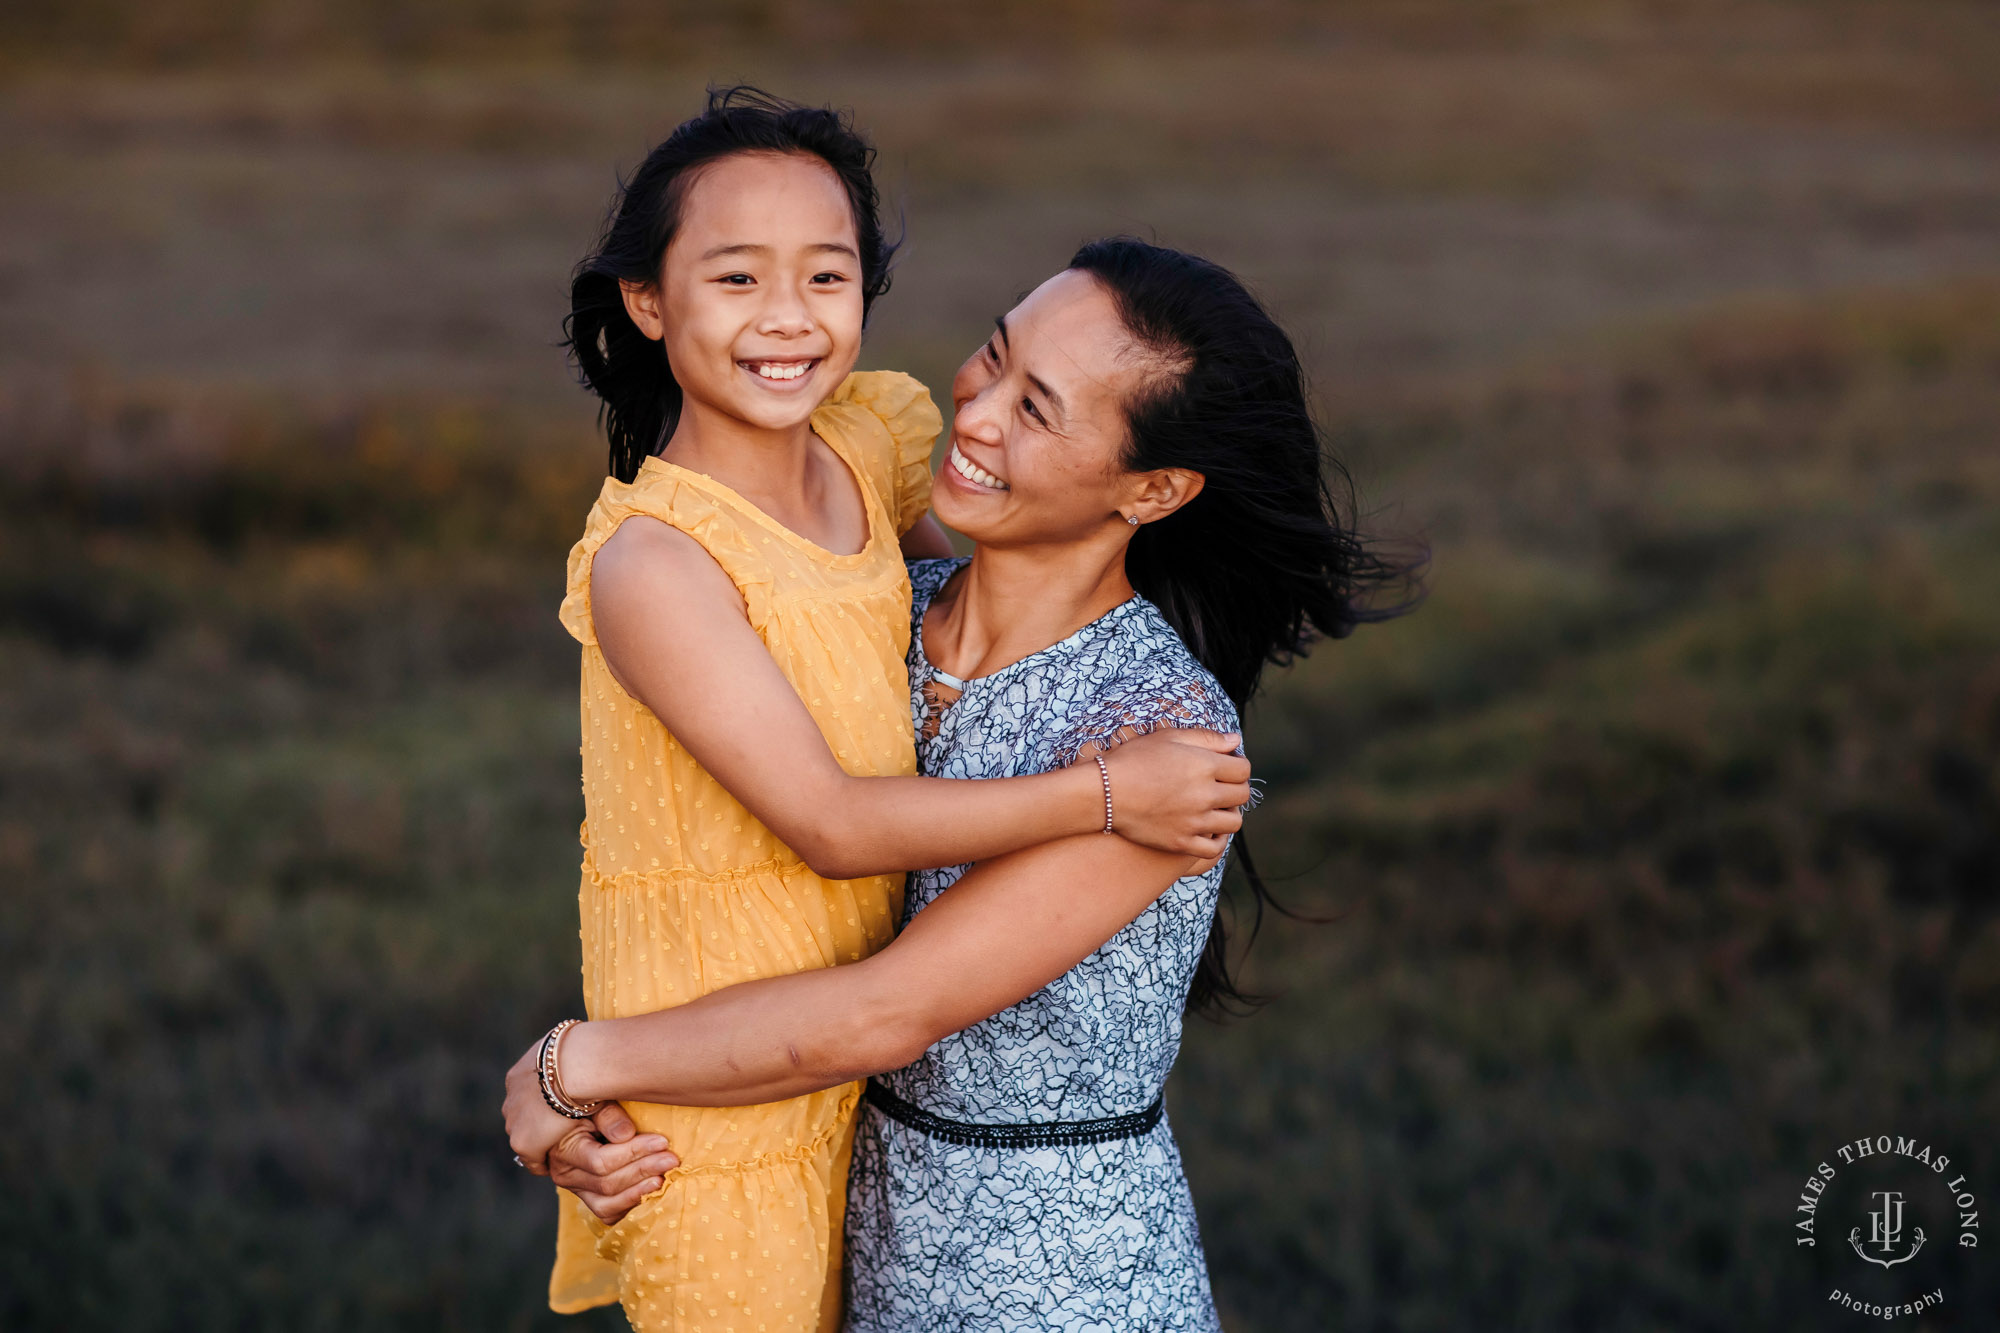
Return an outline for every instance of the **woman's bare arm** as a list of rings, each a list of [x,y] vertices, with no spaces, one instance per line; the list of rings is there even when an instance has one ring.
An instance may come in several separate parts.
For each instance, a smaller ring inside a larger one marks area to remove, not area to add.
[[[626,520],[595,557],[591,586],[593,619],[600,649],[620,686],[650,709],[700,764],[820,875],[836,878],[976,861],[1102,827],[1101,779],[1094,763],[1033,777],[967,781],[913,777],[857,778],[844,770],[795,691],[750,625],[737,588],[696,540],[657,519]],[[1163,732],[1120,747],[1108,757],[1119,830],[1126,838],[1176,854],[1179,862],[1218,855],[1249,795],[1247,762],[1233,753],[1237,737],[1194,729]]]
[[[1197,861],[1094,833],[1065,839],[978,864],[916,916],[895,941],[867,961],[731,986],[679,1007],[639,1016],[583,1024],[569,1031],[560,1052],[565,1092],[579,1100],[624,1099],[682,1105],[741,1105],[783,1099],[904,1066],[940,1039],[1017,1003],[1090,956]]]

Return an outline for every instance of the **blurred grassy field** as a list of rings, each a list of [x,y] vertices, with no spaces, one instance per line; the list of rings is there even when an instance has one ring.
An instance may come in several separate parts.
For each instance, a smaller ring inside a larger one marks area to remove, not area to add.
[[[1425,530],[1437,551],[1431,602],[1278,675],[1250,730],[1270,798],[1250,832],[1294,904],[1329,924],[1268,923],[1250,973],[1280,998],[1255,1019],[1193,1028],[1171,1098],[1231,1329],[1823,1329],[1836,1256],[1794,1252],[1796,1185],[1838,1142],[1886,1131],[1944,1144],[1981,1192],[2000,1190],[2000,449],[2000,33],[1989,6],[1941,4],[1166,5],[1139,46],[1120,7],[1003,5],[990,22],[890,5],[648,8],[538,2],[503,7],[85,5],[11,18],[0,101],[0,913],[0,1046],[11,1132],[0,1137],[0,1325],[10,1329],[526,1329],[564,1326],[540,1308],[553,1220],[544,1190],[507,1163],[495,1117],[499,1069],[536,1030],[576,1008],[574,647],[554,621],[564,558],[601,473],[589,415],[553,348],[568,268],[588,241],[612,179],[717,76],[852,105],[877,139],[912,241],[866,356],[941,383],[993,314],[1090,234],[1133,228],[1216,255],[1262,289],[1306,347],[1332,438],[1384,526]],[[1981,1328],[2000,1301],[1995,1265],[1948,1249],[1935,1328]]]

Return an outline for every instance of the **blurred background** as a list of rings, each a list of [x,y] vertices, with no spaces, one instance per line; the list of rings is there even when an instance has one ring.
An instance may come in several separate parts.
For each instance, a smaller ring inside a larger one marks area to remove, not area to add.
[[[556,345],[570,268],[592,241],[616,178],[720,80],[854,109],[910,241],[863,358],[943,386],[992,318],[1093,235],[1133,231],[1231,264],[1270,302],[1306,353],[1332,449],[1354,470],[1371,523],[1434,543],[1431,602],[1274,675],[1249,734],[1270,798],[1249,829],[1288,902],[1328,922],[1267,921],[1248,970],[1276,1000],[1252,1019],[1191,1026],[1170,1101],[1231,1330],[1845,1328],[1825,1292],[1868,1278],[1834,1233],[1800,1251],[1792,1212],[1805,1177],[1845,1141],[1886,1132],[1933,1143],[2000,1203],[2000,509],[2000,10],[1946,0],[1543,0],[1539,3],[1007,0],[973,8],[886,0],[71,1],[0,17],[0,1180],[0,1325],[9,1329],[490,1330],[624,1327],[614,1311],[566,1323],[543,1309],[553,1204],[509,1163],[497,1115],[501,1070],[536,1032],[577,1008],[575,647],[555,621],[566,551],[602,478],[604,448]],[[1898,1327],[1993,1328],[2000,1264],[1944,1236],[1923,1259],[1946,1304]]]

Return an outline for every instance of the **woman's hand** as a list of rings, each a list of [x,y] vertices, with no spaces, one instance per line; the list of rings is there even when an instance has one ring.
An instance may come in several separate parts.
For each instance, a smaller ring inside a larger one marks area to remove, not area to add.
[[[1105,754],[1114,809],[1114,831],[1140,846],[1212,860],[1223,854],[1227,837],[1242,827],[1240,808],[1251,800],[1249,761],[1236,753],[1241,735],[1198,728],[1164,728],[1120,743]],[[1092,764],[1088,748],[1079,756],[1078,763]]]
[[[510,1146],[524,1168],[536,1175],[555,1175],[557,1184],[583,1194],[562,1177],[564,1172],[577,1176],[588,1191],[611,1205],[631,1196],[617,1211],[619,1216],[659,1181],[650,1179],[679,1164],[660,1135],[637,1135],[629,1116],[614,1103],[603,1108],[594,1120],[574,1120],[551,1109],[541,1095],[538,1064],[540,1041],[532,1044],[507,1074],[503,1110]]]
[[[546,1159],[550,1150],[567,1135],[585,1129],[583,1123],[555,1112],[541,1096],[538,1063],[540,1044],[539,1040],[528,1048],[507,1073],[502,1111],[510,1145],[519,1163],[533,1174],[548,1175]]]

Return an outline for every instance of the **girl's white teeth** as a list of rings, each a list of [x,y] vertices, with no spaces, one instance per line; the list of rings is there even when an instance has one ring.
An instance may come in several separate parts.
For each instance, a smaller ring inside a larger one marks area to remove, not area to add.
[[[790,363],[758,362],[746,363],[753,372],[761,377],[774,380],[790,380],[798,378],[808,372],[815,365],[816,360]]]
[[[991,489],[1004,490],[1010,489],[1008,484],[993,474],[979,467],[964,456],[955,444],[951,448],[949,459],[951,466],[961,475],[977,484]]]

